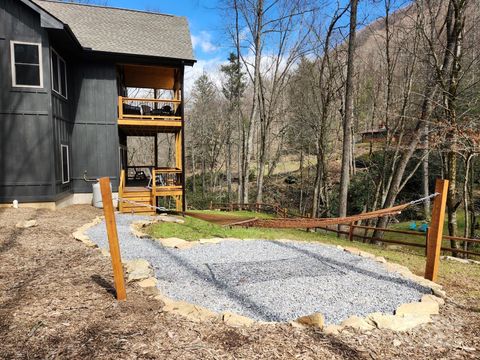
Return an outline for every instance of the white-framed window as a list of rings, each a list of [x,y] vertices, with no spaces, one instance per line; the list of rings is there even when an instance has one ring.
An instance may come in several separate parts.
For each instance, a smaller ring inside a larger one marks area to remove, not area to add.
[[[64,144],[61,144],[61,156],[62,176],[62,184],[65,184],[70,182],[70,166],[69,161],[70,163],[69,156],[69,146]]]
[[[42,53],[41,43],[35,43],[16,41],[11,41],[11,55],[12,77],[12,87],[43,88]]]
[[[52,48],[51,51],[51,62],[52,84],[52,89],[57,93],[67,99],[67,69],[65,60]]]

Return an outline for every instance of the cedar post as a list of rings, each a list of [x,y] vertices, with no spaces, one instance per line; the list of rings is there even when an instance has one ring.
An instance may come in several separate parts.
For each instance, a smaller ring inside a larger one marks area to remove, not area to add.
[[[114,281],[117,300],[126,300],[126,294],[123,270],[119,245],[118,240],[117,230],[113,206],[112,196],[110,184],[110,180],[107,176],[99,179],[106,225],[113,270]]]
[[[428,226],[426,231],[425,238],[425,256],[427,256],[428,246],[428,242],[430,229]]]
[[[349,240],[352,241],[353,241],[354,229],[354,223],[352,223],[354,222],[350,223],[349,232]]]
[[[448,185],[448,180],[436,179],[435,192],[439,194],[434,201],[430,226],[428,233],[427,244],[427,258],[426,263],[425,278],[435,282],[437,278],[439,265],[440,256],[443,234],[443,230],[445,214]]]

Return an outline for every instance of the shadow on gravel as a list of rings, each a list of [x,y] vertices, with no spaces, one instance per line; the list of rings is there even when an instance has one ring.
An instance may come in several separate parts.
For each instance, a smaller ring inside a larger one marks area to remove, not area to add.
[[[101,276],[99,275],[92,275],[91,278],[91,280],[101,287],[106,290],[106,292],[114,296],[116,295],[116,292],[114,287],[113,284]]]
[[[281,243],[277,241],[271,241],[271,243],[281,247],[285,247],[296,251],[314,258],[320,261],[331,265],[337,267],[343,268],[353,272],[359,273],[363,275],[371,277],[382,281],[395,283],[401,286],[423,291],[428,292],[427,288],[413,282],[405,279],[384,275],[379,274],[375,272],[360,268],[347,263],[334,260],[329,258],[309,251],[305,249],[300,249],[290,244],[285,243]]]
[[[176,255],[172,252],[157,244],[159,251],[162,251],[169,256],[181,266],[188,270],[192,275],[196,277],[201,281],[205,281],[211,284],[217,289],[226,293],[230,299],[238,303],[241,307],[249,310],[264,321],[277,321],[279,315],[266,307],[256,303],[248,296],[231,287],[228,283],[223,282],[216,278],[209,268],[210,274],[208,278],[200,271],[180,257]]]

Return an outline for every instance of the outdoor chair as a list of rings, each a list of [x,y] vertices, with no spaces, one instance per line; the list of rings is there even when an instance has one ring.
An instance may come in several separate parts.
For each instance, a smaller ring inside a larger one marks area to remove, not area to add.
[[[147,188],[150,189],[152,188],[153,177],[151,172],[150,168],[146,168],[145,173],[145,174],[149,180],[148,185],[147,183]],[[162,175],[160,174],[156,174],[155,185],[158,186],[165,186],[165,182]]]

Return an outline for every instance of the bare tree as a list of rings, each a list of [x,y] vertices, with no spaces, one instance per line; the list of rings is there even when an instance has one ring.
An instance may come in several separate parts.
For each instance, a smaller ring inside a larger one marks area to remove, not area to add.
[[[347,60],[347,72],[345,86],[345,106],[343,112],[343,133],[342,156],[341,174],[339,194],[339,217],[345,217],[347,213],[348,191],[350,180],[350,171],[352,159],[352,128],[353,106],[353,89],[354,85],[353,81],[355,61],[355,47],[357,20],[357,14],[358,0],[350,0],[350,23]]]

